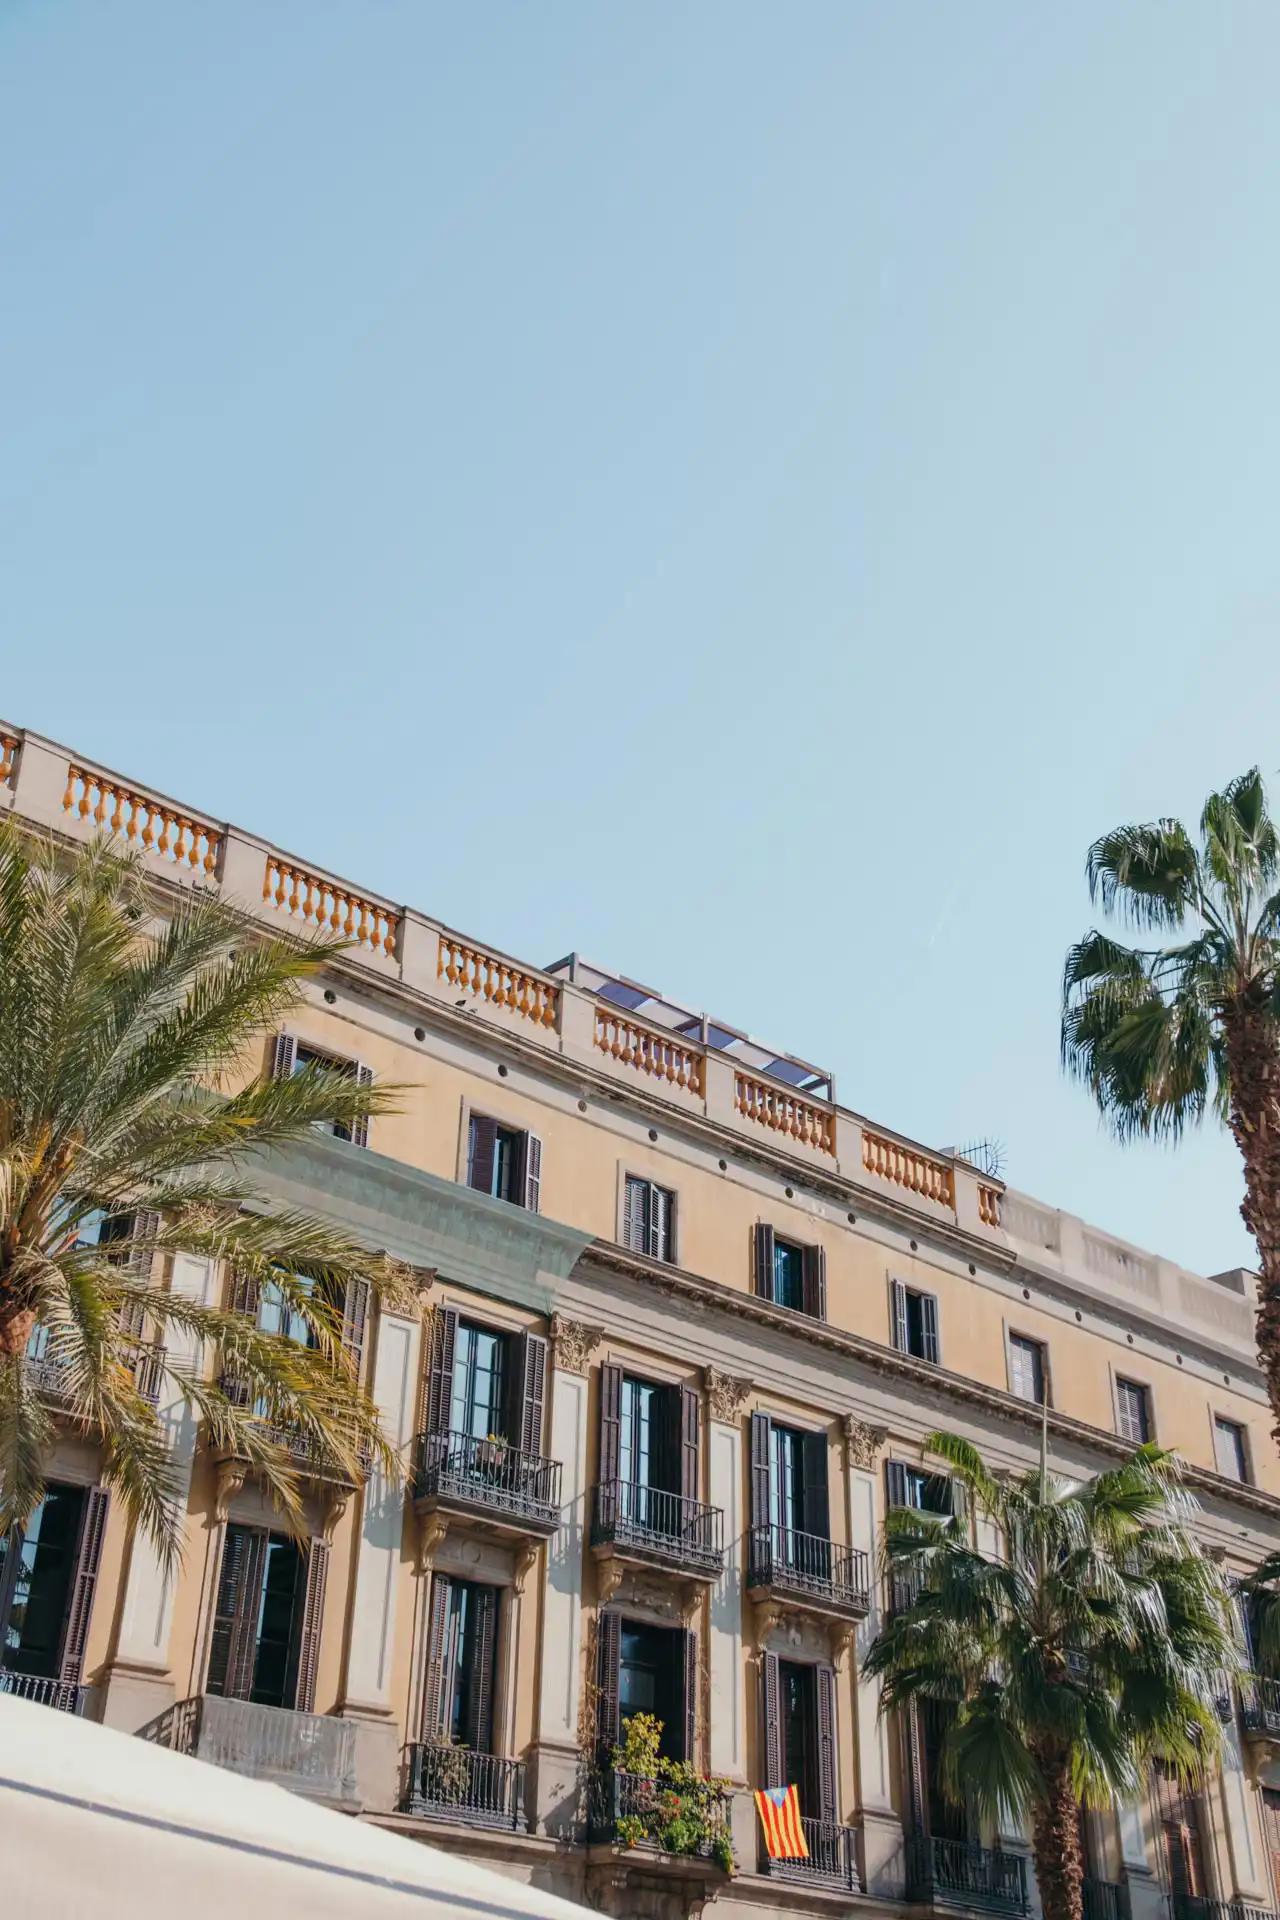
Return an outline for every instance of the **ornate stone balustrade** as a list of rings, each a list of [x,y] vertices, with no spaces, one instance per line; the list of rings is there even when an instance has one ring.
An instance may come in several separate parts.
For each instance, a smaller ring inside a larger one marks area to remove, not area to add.
[[[885,1136],[864,1129],[862,1137],[863,1167],[872,1175],[954,1211],[955,1205],[955,1183],[954,1170],[951,1165]],[[999,1224],[989,1220],[982,1214],[985,1224]]]
[[[454,937],[441,933],[439,941],[437,976],[460,990],[547,1028],[555,1027],[560,995],[558,987],[480,948],[466,944]]]
[[[391,959],[395,954],[401,916],[393,909],[349,890],[270,853],[266,858],[262,898],[273,908],[335,937],[349,941],[373,953]]]
[[[220,828],[73,762],[69,765],[62,810],[76,819],[110,835],[121,835],[128,843],[158,857],[212,877],[216,871],[223,838]]]

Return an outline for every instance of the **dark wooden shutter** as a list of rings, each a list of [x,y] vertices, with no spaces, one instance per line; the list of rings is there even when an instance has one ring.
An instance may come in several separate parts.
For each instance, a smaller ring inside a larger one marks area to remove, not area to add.
[[[440,1741],[445,1731],[442,1714],[442,1683],[445,1636],[451,1593],[451,1581],[443,1573],[433,1573],[431,1583],[421,1716],[421,1739],[428,1742]]]
[[[804,1433],[802,1449],[804,1512],[804,1531],[824,1539],[828,1538],[830,1525],[828,1485],[828,1445],[825,1431]]]
[[[342,1350],[349,1357],[356,1380],[361,1380],[371,1292],[370,1282],[354,1275],[346,1283],[343,1315]]]
[[[697,1500],[699,1495],[700,1471],[700,1398],[696,1388],[686,1384],[679,1387],[680,1429],[680,1492],[685,1499]]]
[[[605,1363],[600,1370],[599,1482],[603,1485],[617,1480],[620,1470],[621,1434],[621,1411],[623,1376],[622,1368],[612,1363]]]
[[[908,1792],[910,1800],[912,1823],[916,1831],[925,1834],[931,1833],[930,1805],[925,1761],[924,1740],[920,1702],[913,1700],[905,1707],[903,1725],[907,1755]]]
[[[694,1630],[684,1630],[683,1637],[683,1760],[690,1765],[697,1765],[697,1709],[699,1685],[698,1636]]]
[[[597,1742],[600,1758],[607,1758],[610,1749],[621,1741],[620,1693],[621,1617],[615,1611],[600,1612],[597,1624]]]
[[[825,1249],[819,1246],[807,1246],[803,1249],[802,1266],[803,1300],[805,1313],[816,1319],[825,1320],[827,1316],[826,1265]]]
[[[775,1233],[773,1227],[767,1223],[759,1222],[754,1229],[754,1289],[757,1296],[773,1301],[775,1288]]]
[[[906,1506],[906,1468],[904,1463],[894,1460],[888,1460],[885,1464],[887,1505],[891,1508]]]
[[[488,1194],[492,1194],[497,1144],[497,1123],[484,1115],[472,1114],[470,1124],[467,1183],[470,1188]]]
[[[129,1251],[126,1262],[127,1269],[145,1283],[149,1283],[152,1276],[155,1246],[161,1225],[161,1215],[153,1210],[136,1210],[131,1217]]]
[[[233,1272],[231,1279],[230,1311],[256,1320],[260,1303],[261,1289],[257,1276]]]
[[[542,1149],[543,1144],[540,1138],[531,1132],[523,1135],[523,1146],[521,1158],[522,1168],[522,1197],[525,1208],[535,1214],[540,1211],[540,1192]]]
[[[441,1433],[448,1429],[451,1405],[458,1316],[457,1309],[441,1307],[432,1316],[431,1342],[428,1367],[425,1416],[425,1425],[427,1433]]]
[[[64,1622],[59,1658],[59,1678],[66,1683],[78,1686],[81,1681],[103,1541],[109,1508],[109,1494],[105,1486],[95,1485],[86,1489],[82,1505],[74,1570],[69,1589],[69,1602]]]
[[[272,1070],[272,1077],[277,1080],[290,1078],[295,1070],[297,1046],[296,1036],[283,1032],[276,1037],[273,1051]]]
[[[815,1685],[817,1716],[817,1761],[819,1809],[818,1816],[824,1823],[836,1824],[838,1816],[835,1669],[829,1665],[819,1665],[815,1670]]]
[[[257,1647],[257,1633],[268,1539],[266,1530],[238,1525],[227,1526],[218,1586],[209,1665],[208,1690],[233,1698],[247,1699],[252,1689]]]
[[[497,1639],[498,1593],[494,1587],[474,1588],[472,1596],[477,1608],[474,1647],[474,1662],[467,1717],[466,1740],[473,1752],[488,1754],[493,1750],[493,1713]]]
[[[894,1280],[891,1288],[892,1302],[891,1309],[892,1331],[892,1343],[895,1349],[904,1353],[909,1351],[909,1327],[907,1309],[907,1291],[902,1281]]]
[[[508,1436],[511,1444],[527,1454],[540,1456],[542,1451],[544,1402],[547,1359],[547,1343],[544,1337],[526,1330],[512,1340],[514,1363],[512,1369],[513,1390],[510,1405]]]
[[[788,1785],[784,1777],[784,1748],[781,1709],[781,1691],[779,1658],[774,1652],[763,1652],[760,1657],[762,1709],[762,1738],[764,1773],[764,1786],[769,1789]]]
[[[354,1145],[364,1148],[368,1146],[369,1124],[369,1117],[364,1115],[352,1122],[350,1138]],[[367,1087],[373,1084],[374,1075],[371,1067],[361,1062],[355,1062],[355,1080],[360,1087]]]
[[[922,1345],[922,1359],[937,1364],[940,1359],[940,1349],[937,1298],[929,1294],[920,1294]]]
[[[751,1415],[750,1442],[750,1516],[752,1528],[768,1527],[771,1517],[771,1454],[772,1422],[768,1414],[756,1412]]]
[[[305,1588],[300,1629],[294,1707],[299,1712],[314,1713],[318,1663],[330,1550],[328,1542],[315,1536],[309,1543],[306,1565]]]

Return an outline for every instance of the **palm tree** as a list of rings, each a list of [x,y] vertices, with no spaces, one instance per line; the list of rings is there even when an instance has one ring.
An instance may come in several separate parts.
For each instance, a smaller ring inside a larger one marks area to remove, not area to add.
[[[0,829],[0,1533],[25,1522],[42,1496],[54,1422],[43,1382],[56,1378],[58,1406],[102,1439],[104,1478],[168,1560],[178,1553],[183,1523],[166,1432],[137,1376],[140,1328],[158,1336],[151,1360],[206,1429],[211,1444],[251,1463],[292,1525],[302,1525],[297,1460],[280,1436],[298,1441],[352,1480],[373,1451],[388,1459],[373,1409],[342,1344],[344,1291],[365,1282],[382,1295],[395,1284],[392,1267],[320,1220],[270,1206],[255,1193],[251,1162],[323,1122],[349,1128],[388,1099],[337,1070],[311,1068],[287,1080],[252,1075],[253,1051],[338,947],[268,937],[212,897],[190,896],[161,914],[137,860],[102,844],[69,854]],[[301,1336],[292,1340],[260,1330],[257,1316],[202,1303],[164,1285],[163,1253],[211,1257],[256,1291],[269,1286]],[[157,1344],[167,1328],[198,1344],[196,1361],[181,1362]],[[43,1364],[27,1363],[34,1335]]]
[[[1230,1128],[1243,1160],[1246,1191],[1241,1213],[1256,1243],[1260,1273],[1257,1344],[1280,1439],[1280,892],[1276,891],[1280,845],[1256,767],[1206,799],[1197,844],[1176,819],[1117,828],[1093,843],[1086,864],[1091,897],[1138,929],[1176,937],[1171,944],[1131,948],[1094,929],[1072,948],[1066,959],[1063,982],[1062,1055],[1068,1071],[1085,1082],[1121,1140],[1143,1135],[1173,1141],[1211,1106]]]
[[[1215,1700],[1236,1657],[1222,1576],[1194,1545],[1187,1524],[1194,1505],[1181,1487],[1176,1459],[1151,1444],[1083,1483],[1050,1474],[1046,1461],[1024,1474],[998,1479],[969,1441],[944,1432],[933,1435],[926,1446],[950,1467],[980,1514],[993,1523],[1003,1550],[987,1552],[970,1544],[967,1519],[896,1507],[885,1516],[884,1549],[891,1589],[899,1600],[869,1651],[864,1670],[883,1679],[882,1712],[932,1704],[946,1728],[939,1753],[942,1792],[986,1825],[1030,1820],[1033,1854],[1046,1920],[1081,1920],[1083,1871],[1077,1814],[1081,1804],[1102,1806],[1137,1793],[1152,1760],[1161,1759],[1186,1780],[1196,1781],[1221,1740]]]

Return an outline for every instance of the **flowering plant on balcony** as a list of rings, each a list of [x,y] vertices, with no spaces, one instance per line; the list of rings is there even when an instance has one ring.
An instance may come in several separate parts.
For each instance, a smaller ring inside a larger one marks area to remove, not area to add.
[[[611,1750],[610,1760],[616,1780],[626,1788],[618,1797],[615,1831],[619,1843],[630,1848],[650,1841],[669,1854],[690,1857],[708,1857],[727,1874],[733,1874],[736,1864],[726,1818],[727,1782],[701,1775],[691,1763],[669,1759],[659,1752],[664,1723],[653,1715],[635,1714],[623,1722],[623,1740]]]

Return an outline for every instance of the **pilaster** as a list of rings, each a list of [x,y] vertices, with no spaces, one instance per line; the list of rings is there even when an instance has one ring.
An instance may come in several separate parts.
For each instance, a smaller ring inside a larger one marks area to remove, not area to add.
[[[743,1440],[741,1411],[749,1391],[749,1383],[709,1368],[705,1376],[708,1405],[708,1502],[723,1511],[726,1540],[725,1565],[709,1596],[710,1771],[717,1776],[744,1783],[747,1776],[746,1715],[742,1625],[743,1606],[742,1525],[743,1497]]]

